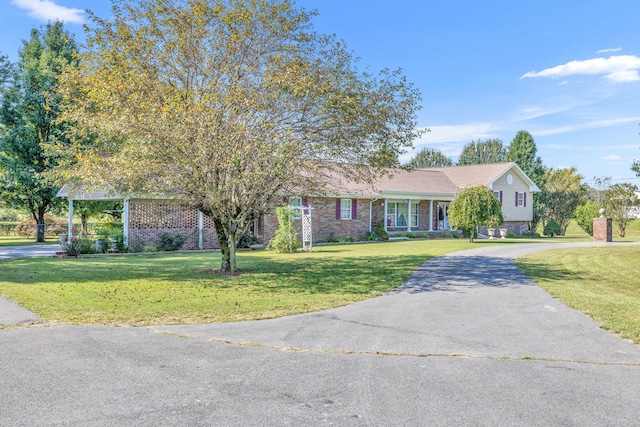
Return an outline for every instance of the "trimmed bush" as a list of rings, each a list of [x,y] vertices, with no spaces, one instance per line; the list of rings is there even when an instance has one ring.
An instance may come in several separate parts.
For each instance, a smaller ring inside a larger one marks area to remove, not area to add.
[[[558,223],[554,220],[552,219],[548,221],[548,222],[544,228],[543,234],[546,236],[550,237],[554,237],[556,235],[561,235],[562,233],[562,229]]]

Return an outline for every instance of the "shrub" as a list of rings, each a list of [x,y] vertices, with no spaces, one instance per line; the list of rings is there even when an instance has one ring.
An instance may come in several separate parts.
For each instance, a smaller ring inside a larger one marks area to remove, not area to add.
[[[599,217],[599,205],[593,201],[589,200],[584,204],[577,207],[574,212],[574,218],[576,222],[585,232],[591,236],[593,236],[593,219]]]
[[[426,238],[428,237],[428,233],[423,232],[419,232],[415,234],[416,239],[417,238],[422,238],[420,239]]]
[[[45,225],[45,235],[51,236],[61,234],[67,233],[68,224],[66,219],[56,217],[49,215],[44,215]],[[36,237],[36,221],[32,218],[27,220],[26,220],[16,226],[14,231],[16,235],[24,237]]]
[[[173,235],[168,233],[163,233],[158,240],[157,247],[157,251],[172,251],[179,250],[183,246],[186,241],[186,236],[178,234]]]
[[[258,243],[258,238],[250,231],[246,231],[243,235],[238,243],[238,248],[249,248],[250,246]]]
[[[378,222],[377,222],[374,230],[379,239],[385,241],[389,239],[389,235],[387,231],[384,228],[384,224],[380,221]]]
[[[365,235],[365,239],[368,241],[374,241],[379,239],[379,237],[375,231],[366,231]]]
[[[351,243],[357,241],[352,237],[350,236],[345,239],[344,240],[345,242],[349,242]]]
[[[544,228],[543,234],[546,236],[550,237],[554,237],[555,235],[559,235],[562,233],[562,229],[558,223],[554,220],[552,219],[548,221],[548,222]]]
[[[325,242],[330,243],[335,243],[342,242],[343,240],[339,238],[336,238],[333,233],[330,233],[328,237],[325,240]]]
[[[416,238],[416,234],[412,232],[407,232],[406,235],[406,237],[413,239]]]
[[[72,256],[76,256],[80,254],[92,254],[96,252],[95,244],[93,240],[85,238],[77,238],[73,237],[71,240],[62,245],[64,252],[68,255]]]
[[[279,227],[276,231],[274,238],[271,239],[266,249],[281,253],[293,253],[300,247],[300,243],[298,240],[298,231],[293,218],[293,212],[281,206],[276,209],[276,213],[278,218]]]

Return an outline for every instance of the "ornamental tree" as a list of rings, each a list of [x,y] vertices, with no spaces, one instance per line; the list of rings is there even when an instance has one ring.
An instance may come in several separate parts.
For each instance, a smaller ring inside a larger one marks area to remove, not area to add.
[[[637,196],[638,186],[629,183],[613,184],[605,193],[604,202],[607,216],[611,217],[613,222],[618,229],[618,233],[620,237],[625,237],[627,226],[632,219],[632,214],[637,206],[640,206],[640,201]]]
[[[560,226],[562,231],[561,235],[565,234],[568,225],[577,206],[584,202],[588,191],[588,187],[582,183],[582,175],[578,174],[574,167],[569,169],[563,169],[549,170],[545,175],[545,184],[544,189],[545,195],[545,205],[547,218],[555,220]]]
[[[460,229],[471,229],[470,242],[474,242],[475,230],[477,226],[495,227],[503,223],[504,219],[500,202],[495,196],[491,190],[483,186],[464,188],[454,199],[450,204],[448,209],[449,217],[449,223],[454,227]]]
[[[327,178],[335,168],[356,180],[371,179],[378,170],[377,154],[384,151],[383,162],[404,151],[421,132],[415,129],[419,93],[398,71],[383,70],[376,75],[358,71],[355,60],[340,40],[314,32],[311,20],[317,13],[296,8],[292,0],[113,0],[113,17],[106,21],[92,14],[80,70],[71,70],[66,77],[67,118],[76,122],[73,144],[57,146],[72,158],[61,170],[61,179],[79,181],[92,177],[90,185],[108,185],[124,195],[138,192],[171,194],[212,218],[222,251],[222,271],[236,270],[235,248],[252,222],[277,204],[283,194],[320,194],[327,191]]]

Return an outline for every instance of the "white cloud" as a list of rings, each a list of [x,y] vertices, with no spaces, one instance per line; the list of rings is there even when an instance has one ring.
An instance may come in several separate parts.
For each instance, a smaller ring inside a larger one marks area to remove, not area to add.
[[[617,52],[622,50],[622,48],[620,47],[616,48],[611,48],[598,50],[596,53],[598,54],[610,52]]]
[[[569,105],[562,105],[564,106],[552,107],[528,106],[523,106],[519,107],[517,111],[512,115],[512,119],[516,121],[524,121],[529,120],[570,110],[573,107]]]
[[[613,155],[608,155],[601,158],[602,160],[614,162],[618,162],[623,159],[620,156],[612,154]]]
[[[635,123],[640,121],[640,117],[626,117],[628,118],[623,118],[604,120],[600,120],[582,123],[580,124],[566,126],[562,127],[536,131],[534,134],[544,136],[567,133],[579,130],[593,128],[599,128],[612,126],[629,123]]]
[[[640,75],[637,73],[640,68],[640,58],[633,55],[620,55],[607,58],[597,58],[580,61],[573,61],[537,72],[533,71],[524,74],[521,78],[545,77],[550,78],[557,78],[574,75],[603,75],[609,80],[618,83],[636,81],[640,81]]]
[[[12,3],[19,8],[29,11],[29,16],[43,21],[58,20],[68,23],[84,23],[84,11],[81,9],[64,7],[57,4],[50,0],[12,0]]]

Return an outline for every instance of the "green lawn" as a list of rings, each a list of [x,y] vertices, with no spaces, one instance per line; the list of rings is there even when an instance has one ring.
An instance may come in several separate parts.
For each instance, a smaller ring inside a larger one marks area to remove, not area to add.
[[[55,244],[59,243],[58,237],[54,237],[50,236],[46,237],[46,242],[42,243],[36,243],[35,238],[31,237],[28,238],[16,236],[0,236],[0,247],[13,246],[20,246],[37,245]]]
[[[219,269],[219,253],[174,253],[165,255],[67,259],[48,258],[15,260],[0,262],[0,294],[23,305],[44,319],[61,322],[118,325],[137,325],[216,322],[267,318],[319,310],[345,305],[380,295],[400,285],[416,267],[429,258],[446,253],[479,246],[464,239],[440,240],[428,240],[315,247],[313,253],[279,254],[263,251],[238,253],[238,266],[245,271],[236,277],[221,277],[211,270]]]
[[[602,324],[603,328],[640,344],[640,262],[640,246],[619,246],[554,250],[532,254],[519,258],[516,263],[520,269],[546,291],[567,305],[588,315]]]

